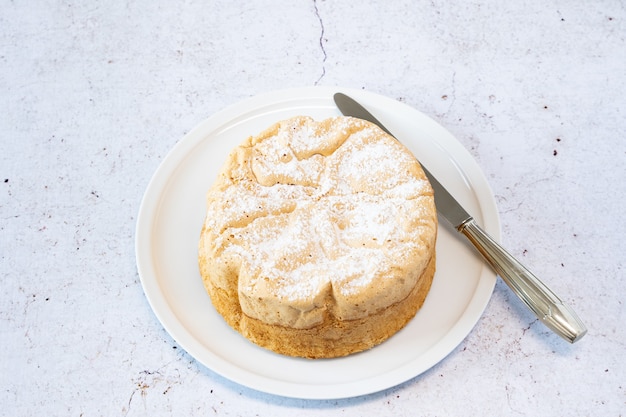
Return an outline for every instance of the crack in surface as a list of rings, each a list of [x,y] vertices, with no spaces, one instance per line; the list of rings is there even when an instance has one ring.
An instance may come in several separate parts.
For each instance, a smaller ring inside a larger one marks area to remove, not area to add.
[[[319,45],[323,55],[322,62],[322,70],[321,74],[317,80],[315,81],[314,85],[318,85],[325,75],[326,71],[325,64],[327,60],[327,53],[324,46],[324,41],[325,27],[322,19],[318,9],[317,0],[314,0],[313,2],[315,14],[319,22],[320,28]]]

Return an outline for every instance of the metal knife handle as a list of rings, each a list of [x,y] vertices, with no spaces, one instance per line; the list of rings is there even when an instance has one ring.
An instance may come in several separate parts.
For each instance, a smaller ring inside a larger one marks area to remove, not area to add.
[[[550,289],[476,224],[475,219],[471,218],[457,228],[461,233],[465,235],[516,295],[527,305],[544,324],[560,336],[572,344],[584,336],[587,331],[586,327],[572,309],[561,301]]]

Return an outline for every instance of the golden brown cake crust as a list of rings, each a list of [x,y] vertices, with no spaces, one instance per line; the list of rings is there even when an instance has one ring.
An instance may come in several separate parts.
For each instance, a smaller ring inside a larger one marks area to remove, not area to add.
[[[418,283],[405,299],[373,315],[356,320],[342,321],[328,313],[322,324],[308,329],[295,329],[269,324],[242,314],[237,298],[211,285],[210,281],[205,281],[208,292],[217,311],[227,320],[228,324],[254,343],[277,353],[313,359],[341,357],[369,349],[383,342],[403,328],[415,315],[423,304],[431,286],[435,271],[435,255],[429,262]]]
[[[207,214],[199,242],[199,265],[204,284],[217,310],[233,328],[258,345],[283,354],[313,358],[342,356],[367,349],[380,343],[405,326],[420,308],[429,290],[434,274],[437,221],[432,190],[418,162],[404,146],[369,122],[341,116],[317,122],[308,117],[297,117],[277,123],[257,136],[249,138],[232,152],[207,196]]]

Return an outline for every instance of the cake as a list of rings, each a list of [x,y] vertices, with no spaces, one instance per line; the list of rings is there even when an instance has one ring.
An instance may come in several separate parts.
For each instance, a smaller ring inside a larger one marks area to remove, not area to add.
[[[281,354],[309,358],[330,358],[343,356],[368,349],[386,340],[405,326],[421,307],[429,291],[434,274],[437,220],[432,189],[419,163],[406,147],[373,124],[363,120],[343,116],[317,121],[309,117],[300,116],[278,122],[259,134],[248,138],[231,152],[206,197],[207,212],[200,236],[198,262],[203,283],[215,308],[230,326],[255,344]]]

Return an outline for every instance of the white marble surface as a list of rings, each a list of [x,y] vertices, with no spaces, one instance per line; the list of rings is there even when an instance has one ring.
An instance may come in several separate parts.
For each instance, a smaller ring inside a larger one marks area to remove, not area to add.
[[[10,416],[45,415],[82,416],[204,415],[229,416],[413,416],[626,416],[625,252],[623,215],[626,198],[626,11],[622,1],[389,1],[205,1],[17,2],[0,0],[0,338],[4,347],[0,361],[0,414]],[[504,244],[579,312],[590,331],[578,344],[569,345],[543,328],[500,281],[477,327],[447,358],[422,375],[381,393],[346,400],[318,401],[281,398],[250,390],[214,374],[177,346],[153,314],[144,295],[134,260],[134,228],[141,199],[149,179],[172,146],[205,117],[242,99],[270,90],[315,85],[361,88],[400,100],[427,114],[451,131],[476,159],[491,183],[501,217]]]

